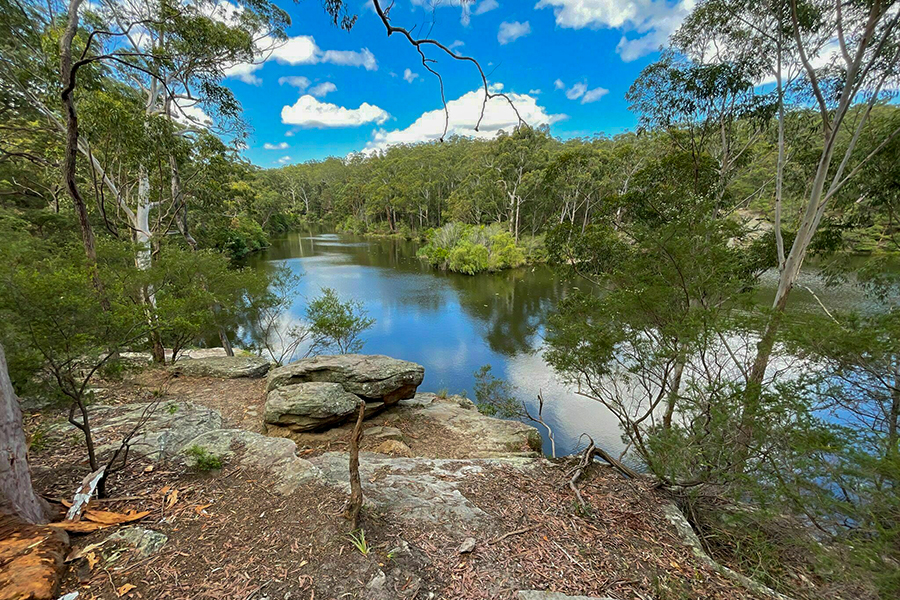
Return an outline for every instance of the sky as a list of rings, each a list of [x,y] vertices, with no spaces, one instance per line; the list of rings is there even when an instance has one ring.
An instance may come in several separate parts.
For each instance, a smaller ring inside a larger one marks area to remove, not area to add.
[[[602,134],[613,135],[636,127],[637,117],[629,111],[624,95],[641,70],[658,56],[658,51],[692,8],[695,0],[478,0],[461,7],[459,0],[396,0],[390,14],[392,23],[437,40],[459,53],[477,58],[487,74],[491,89],[509,94],[523,119],[531,126],[549,125],[551,134],[564,139]],[[349,0],[360,18],[350,33],[333,26],[318,0],[276,1],[292,18],[288,41],[276,47],[269,46],[256,62],[230,68],[225,82],[241,103],[251,130],[245,157],[263,168],[383,149],[392,144],[421,142],[440,138],[444,125],[439,81],[424,68],[416,49],[399,35],[387,36],[383,25],[367,0]],[[443,76],[450,115],[450,133],[488,137],[516,125],[516,116],[503,98],[491,99],[478,134],[474,130],[484,96],[480,77],[473,65],[430,50],[437,62],[429,64]]]

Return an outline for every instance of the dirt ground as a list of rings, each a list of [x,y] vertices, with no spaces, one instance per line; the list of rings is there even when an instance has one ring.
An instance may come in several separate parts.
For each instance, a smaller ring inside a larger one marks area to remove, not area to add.
[[[95,543],[91,557],[70,561],[60,593],[79,591],[79,598],[295,600],[374,598],[511,599],[521,589],[552,590],[569,594],[624,599],[753,598],[752,594],[699,563],[666,522],[659,507],[668,500],[642,482],[631,481],[600,465],[592,466],[581,487],[587,506],[577,504],[568,485],[573,460],[547,461],[525,473],[496,466],[464,484],[463,496],[494,519],[478,528],[406,521],[364,508],[361,525],[366,537],[365,554],[348,537],[349,524],[341,515],[345,497],[341,490],[313,481],[287,497],[271,493],[266,474],[228,465],[208,473],[195,472],[178,463],[160,464],[138,459],[109,481],[110,498],[91,505],[111,511],[148,510],[152,512],[136,525],[166,534],[168,541],[159,552],[143,557],[132,548],[104,541],[115,528],[72,537],[73,554]],[[153,370],[117,382],[98,383],[97,401],[110,404],[156,399],[197,402],[220,411],[227,426],[260,431],[265,380],[172,379]],[[78,460],[84,451],[74,437],[50,440],[38,436],[32,451],[36,487],[50,500],[68,499],[89,468]],[[445,457],[454,454],[446,437],[413,421],[397,424],[384,413],[371,421],[400,427],[415,455]],[[299,448],[301,455],[341,449],[346,440],[340,432],[332,440]],[[29,416],[28,427],[34,434],[59,415],[46,411],[40,416]],[[477,541],[473,553],[459,554],[459,547],[469,536]]]

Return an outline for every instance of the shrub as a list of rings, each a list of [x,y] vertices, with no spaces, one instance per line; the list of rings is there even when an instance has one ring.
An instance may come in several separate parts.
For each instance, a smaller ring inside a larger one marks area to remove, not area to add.
[[[479,244],[475,244],[469,241],[463,241],[451,250],[447,262],[448,268],[452,271],[471,275],[488,269],[490,262],[490,255],[487,248]]]
[[[438,229],[433,229],[426,232],[426,245],[419,250],[418,255],[432,265],[442,269],[471,275],[483,271],[493,271],[521,266],[525,263],[526,255],[524,249],[517,245],[512,235],[502,229],[498,223],[488,226],[474,226],[451,222]]]
[[[190,458],[193,463],[193,467],[202,472],[206,472],[222,468],[223,464],[222,458],[214,454],[210,453],[207,449],[195,444],[185,450],[185,454]]]

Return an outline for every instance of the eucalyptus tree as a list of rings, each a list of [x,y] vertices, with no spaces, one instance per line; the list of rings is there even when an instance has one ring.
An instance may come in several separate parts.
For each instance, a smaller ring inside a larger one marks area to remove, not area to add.
[[[519,241],[522,205],[535,197],[540,188],[542,177],[541,171],[546,165],[549,158],[548,151],[549,134],[546,130],[535,129],[523,124],[509,133],[501,132],[492,148],[489,167],[494,173],[494,183],[501,188],[507,201],[507,219],[509,226],[509,232],[513,234],[515,241]]]

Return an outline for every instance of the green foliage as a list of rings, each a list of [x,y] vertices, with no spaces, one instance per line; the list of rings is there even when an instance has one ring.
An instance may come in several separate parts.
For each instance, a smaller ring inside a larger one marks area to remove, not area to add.
[[[193,467],[199,471],[206,472],[221,469],[223,465],[223,461],[221,457],[211,453],[205,448],[195,444],[184,450],[185,454],[193,464]]]
[[[498,416],[506,418],[519,417],[523,412],[521,403],[515,396],[515,387],[505,380],[495,377],[492,372],[491,364],[486,364],[474,373],[476,402],[479,412],[488,416]]]
[[[347,534],[347,535],[350,540],[353,547],[359,551],[364,556],[368,556],[371,550],[371,548],[366,540],[364,529],[359,529]]]
[[[319,354],[333,352],[343,354],[360,352],[365,342],[360,337],[362,333],[373,326],[375,321],[367,316],[367,312],[362,303],[356,300],[342,301],[335,290],[331,288],[322,288],[322,294],[308,305],[306,312],[308,327],[314,339],[312,352]]]
[[[426,234],[427,244],[419,250],[418,255],[433,265],[445,270],[472,275],[485,271],[494,271],[521,266],[525,263],[525,250],[517,245],[512,235],[496,226],[471,226],[460,223],[451,222],[438,229],[431,230]]]

